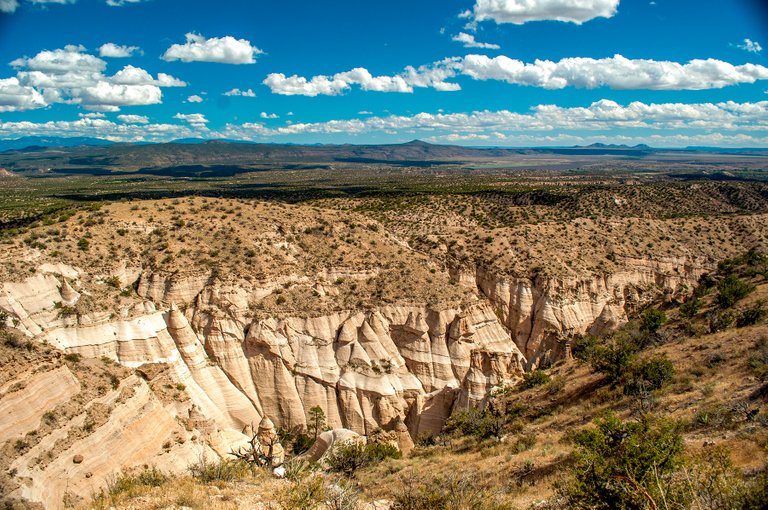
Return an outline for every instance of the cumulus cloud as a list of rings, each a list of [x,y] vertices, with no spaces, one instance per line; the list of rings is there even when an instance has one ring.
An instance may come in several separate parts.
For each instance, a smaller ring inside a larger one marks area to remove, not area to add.
[[[147,116],[137,115],[118,115],[117,118],[122,122],[128,124],[148,124],[149,120]]]
[[[500,46],[496,44],[486,43],[476,41],[475,36],[461,31],[458,35],[452,37],[453,41],[462,43],[465,48],[473,48],[496,49],[500,49]]]
[[[132,56],[136,52],[141,49],[137,46],[117,45],[113,43],[106,43],[99,48],[99,54],[101,57],[120,58],[124,58]]]
[[[106,0],[106,4],[109,6],[120,7],[129,4],[142,2],[147,0]]]
[[[269,114],[266,112],[261,112],[260,117],[263,119],[278,119],[279,117],[279,115],[272,113],[274,114]]]
[[[535,86],[550,89],[559,89],[567,87],[590,88],[606,87],[623,90],[634,89],[661,90],[699,90],[720,88],[741,83],[753,83],[758,80],[768,80],[768,68],[759,65],[749,64],[737,66],[715,59],[693,60],[686,64],[674,62],[639,59],[630,60],[620,55],[604,59],[581,58],[567,58],[556,62],[538,60],[531,64],[501,56],[493,58],[482,55],[467,55],[460,66],[461,73],[478,80],[500,80],[512,84]]]
[[[768,131],[768,101],[753,103],[737,103],[733,102],[688,104],[680,103],[649,104],[638,102],[622,105],[610,100],[599,100],[586,107],[563,107],[555,105],[538,105],[525,114],[506,110],[496,111],[477,111],[469,113],[420,113],[410,116],[369,117],[364,119],[334,120],[315,123],[297,123],[271,129],[259,123],[245,123],[238,129],[264,136],[313,134],[311,135],[349,134],[353,135],[372,132],[402,132],[408,130],[426,133],[440,131],[449,132],[463,136],[478,135],[486,136],[500,133],[505,136],[510,133],[543,133],[535,135],[540,138],[549,132],[606,132],[615,133],[630,130],[667,131],[678,133],[686,130],[755,131]],[[236,136],[237,132],[231,132],[227,136]]]
[[[338,95],[351,89],[352,85],[357,85],[363,90],[368,91],[410,93],[417,87],[429,87],[443,91],[451,91],[460,89],[458,84],[443,82],[445,78],[456,76],[456,71],[440,65],[432,67],[423,66],[418,69],[408,66],[402,74],[393,76],[373,76],[366,68],[357,68],[331,76],[318,75],[309,79],[295,75],[288,77],[281,73],[275,73],[269,74],[263,83],[269,87],[273,93],[284,95],[302,95],[306,96],[329,95]]]
[[[526,112],[484,110],[464,113],[423,113],[333,120],[313,123],[298,123],[269,127],[260,122],[226,125],[223,129],[211,130],[206,127],[207,119],[201,114],[177,114],[174,118],[182,122],[174,124],[155,124],[147,122],[140,116],[118,116],[119,124],[89,115],[76,121],[26,122],[0,122],[0,132],[21,136],[28,135],[69,136],[99,136],[118,141],[164,141],[188,137],[205,137],[247,140],[272,140],[290,137],[317,140],[323,137],[352,137],[369,133],[376,133],[415,136],[441,142],[525,145],[531,146],[591,143],[597,141],[608,143],[646,143],[657,146],[711,145],[722,146],[768,146],[768,101],[749,103],[724,102],[716,103],[650,103],[636,102],[622,104],[609,100],[601,100],[584,107],[564,107],[556,105],[539,105]]]
[[[174,44],[165,52],[162,58],[167,61],[180,60],[184,62],[208,62],[232,64],[255,64],[255,56],[264,52],[253,45],[247,40],[235,38],[231,36],[207,39],[201,35],[192,33],[186,33],[186,44]]]
[[[21,85],[17,78],[14,77],[6,79],[0,79],[0,112],[17,111],[22,111],[40,108],[47,106],[47,103],[42,95],[32,87]]]
[[[223,93],[224,96],[234,96],[251,97],[256,97],[256,95],[251,88],[245,90],[241,90],[237,88],[233,89]]]
[[[27,0],[31,3],[36,4],[73,4],[77,2],[77,0]]]
[[[14,106],[6,103],[5,108],[19,110],[45,106],[56,103],[76,104],[93,111],[118,111],[121,106],[160,104],[162,96],[161,87],[181,87],[187,85],[183,81],[164,73],[159,73],[156,79],[144,69],[128,65],[112,76],[105,76],[106,62],[96,56],[86,53],[83,46],[69,45],[62,49],[42,51],[33,57],[23,57],[15,60],[10,63],[17,70],[16,81],[32,97],[42,96],[43,100],[36,99]]]
[[[13,13],[17,9],[19,4],[17,0],[0,0],[0,12],[9,13]]]
[[[472,17],[478,21],[492,20],[497,23],[523,24],[528,22],[549,20],[575,23],[580,24],[599,17],[609,18],[615,15],[619,4],[619,0],[476,0],[473,10],[463,13],[463,17]]]
[[[364,67],[331,76],[319,75],[309,79],[295,75],[288,77],[280,73],[269,74],[264,82],[275,94],[312,96],[342,94],[357,84],[361,89],[385,92],[411,92],[417,87],[446,91],[460,90],[460,85],[446,80],[462,75],[478,80],[500,80],[510,84],[555,89],[570,87],[591,89],[605,87],[620,90],[699,90],[721,88],[742,83],[750,83],[768,79],[768,68],[754,64],[735,65],[715,59],[695,60],[685,63],[639,59],[628,59],[620,55],[608,58],[566,58],[559,61],[539,60],[529,63],[503,56],[491,57],[485,55],[471,54],[464,57],[454,57],[417,68],[409,66],[399,75],[373,77]]]
[[[763,49],[759,42],[753,41],[749,38],[745,38],[742,44],[737,45],[737,47],[743,50],[753,53],[761,53]]]
[[[131,65],[127,65],[121,70],[116,73],[110,80],[113,83],[127,85],[155,85],[159,87],[183,87],[187,85],[185,82],[164,73],[159,73],[156,80],[144,69],[135,67]]]
[[[96,85],[83,89],[79,94],[80,104],[86,108],[96,111],[118,111],[123,106],[132,106],[160,104],[162,96],[160,88],[153,85],[124,85],[100,81]]]
[[[187,114],[177,113],[174,118],[188,123],[194,125],[201,125],[203,126],[209,122],[204,115],[199,113]]]
[[[192,95],[187,98],[187,102],[194,103],[201,103],[203,102],[203,98],[201,96],[197,95]]]

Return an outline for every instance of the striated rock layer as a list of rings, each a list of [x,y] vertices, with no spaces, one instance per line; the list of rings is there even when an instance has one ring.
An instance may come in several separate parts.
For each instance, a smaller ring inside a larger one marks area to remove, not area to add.
[[[0,284],[0,308],[9,314],[9,323],[28,336],[66,352],[116,361],[122,366],[139,369],[121,388],[88,405],[86,411],[11,462],[10,467],[22,481],[13,494],[54,507],[67,493],[84,498],[122,468],[150,463],[180,471],[203,455],[223,455],[245,439],[265,417],[287,429],[305,429],[309,408],[322,407],[329,427],[367,435],[377,429],[394,431],[405,446],[419,434],[437,432],[455,409],[481,405],[492,388],[515,383],[527,369],[566,357],[568,340],[576,334],[599,333],[620,326],[631,311],[660,296],[670,296],[690,289],[706,268],[687,259],[626,260],[625,269],[612,274],[564,278],[503,278],[481,269],[455,270],[454,278],[468,289],[462,306],[440,308],[414,303],[390,304],[364,310],[343,310],[316,316],[278,316],[254,318],[252,305],[281,286],[281,282],[252,284],[246,281],[222,281],[202,272],[188,276],[122,270],[121,279],[133,275],[138,296],[114,312],[78,312],[77,303],[91,295],[80,269],[64,266],[42,268],[25,281]],[[5,395],[7,388],[19,388],[17,380],[0,389],[0,440],[14,441],[38,426],[47,410],[77,396],[81,386],[65,367],[31,376],[21,390]],[[165,402],[148,381],[159,366],[184,397]],[[87,433],[82,432],[87,417],[106,406],[112,415]],[[40,461],[46,451],[58,452]]]

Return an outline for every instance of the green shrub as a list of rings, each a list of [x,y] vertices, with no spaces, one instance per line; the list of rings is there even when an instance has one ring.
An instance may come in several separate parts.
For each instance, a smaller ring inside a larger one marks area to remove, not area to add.
[[[478,409],[461,410],[453,413],[449,419],[444,424],[443,430],[448,433],[456,431],[464,435],[469,435],[474,436],[480,439],[487,439],[493,437],[499,438],[501,436],[505,422],[504,418],[495,415],[487,410],[482,411]]]
[[[141,487],[160,487],[168,481],[169,477],[153,466],[136,473],[125,472],[121,474],[113,480],[107,482],[107,491],[110,496],[116,496],[122,494],[129,493]]]
[[[537,369],[530,372],[524,374],[523,378],[523,382],[520,384],[520,388],[524,390],[549,383],[551,379],[550,376],[540,369]]]
[[[619,339],[607,344],[597,345],[593,348],[590,358],[590,362],[594,370],[605,375],[611,384],[617,383],[630,369],[634,361],[637,348],[629,341],[623,339]]]
[[[754,286],[750,285],[734,275],[729,275],[721,280],[717,285],[718,293],[714,301],[722,308],[728,308],[754,291]]]
[[[190,474],[199,481],[206,484],[219,481],[227,482],[237,480],[242,478],[251,473],[251,468],[248,463],[239,459],[233,460],[224,460],[210,461],[203,456],[199,460],[188,467]]]
[[[650,391],[658,390],[669,383],[673,379],[675,371],[672,362],[663,355],[658,355],[640,362],[634,366],[628,379],[624,385],[624,393],[630,395],[638,395]]]
[[[577,359],[584,361],[590,361],[592,355],[599,342],[597,337],[592,336],[577,337],[573,342],[571,348],[572,355]]]
[[[758,378],[765,382],[768,381],[768,337],[763,336],[758,339],[748,359],[748,365]]]
[[[570,436],[575,446],[574,462],[570,468],[571,481],[560,488],[560,493],[567,501],[567,508],[598,510],[630,510],[652,508],[659,508],[670,483],[670,476],[682,462],[683,445],[679,424],[671,420],[645,418],[638,422],[624,422],[611,413],[596,420],[596,427],[575,432]]]
[[[296,435],[292,442],[292,450],[294,454],[298,455],[303,453],[309,450],[314,443],[315,439],[307,434],[300,433]]]
[[[709,325],[711,333],[715,333],[724,330],[728,328],[732,325],[734,321],[734,317],[732,313],[728,311],[722,311],[724,312],[714,313],[710,318],[710,323]]]
[[[333,472],[340,472],[347,476],[352,477],[359,468],[379,463],[387,458],[401,458],[401,453],[397,448],[389,444],[377,443],[364,444],[360,441],[351,441],[334,448],[326,458],[326,464],[329,470]]]
[[[84,252],[89,250],[90,245],[89,241],[85,238],[82,238],[78,241],[77,246],[79,250],[84,251]]]
[[[736,326],[740,328],[753,325],[757,323],[765,317],[766,313],[763,302],[759,301],[751,307],[740,312],[736,319]]]
[[[82,356],[80,354],[76,353],[68,353],[64,355],[64,359],[67,361],[74,363],[78,363],[82,360]]]
[[[105,284],[112,288],[119,289],[122,287],[121,281],[119,277],[115,276],[110,276],[112,277],[109,277],[104,280]]]
[[[652,334],[656,333],[667,321],[667,317],[664,311],[652,308],[648,308],[641,314],[640,331],[645,333]]]
[[[693,296],[680,305],[679,310],[681,316],[685,318],[692,318],[698,314],[703,304],[703,303],[697,296]]]

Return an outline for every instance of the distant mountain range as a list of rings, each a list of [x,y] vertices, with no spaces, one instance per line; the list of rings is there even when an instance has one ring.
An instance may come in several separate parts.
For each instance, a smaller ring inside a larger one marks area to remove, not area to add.
[[[0,151],[13,150],[17,150],[29,148],[54,147],[100,146],[113,145],[115,142],[103,139],[90,137],[45,137],[29,136],[16,139],[4,139],[0,140]]]
[[[641,158],[661,152],[705,151],[732,154],[766,154],[768,149],[723,149],[698,147],[674,150],[653,148],[643,144],[632,146],[596,143],[587,146],[522,148],[472,147],[433,144],[418,140],[400,144],[368,145],[309,145],[257,143],[228,140],[182,139],[160,144],[138,143],[116,143],[103,139],[87,137],[25,137],[13,140],[0,140],[0,166],[22,171],[47,170],[70,172],[80,170],[103,173],[144,171],[150,174],[169,167],[217,165],[232,167],[232,172],[244,167],[254,169],[280,163],[292,165],[347,163],[429,166],[483,159],[505,159],[526,155],[549,154],[581,156],[610,156],[632,158]]]

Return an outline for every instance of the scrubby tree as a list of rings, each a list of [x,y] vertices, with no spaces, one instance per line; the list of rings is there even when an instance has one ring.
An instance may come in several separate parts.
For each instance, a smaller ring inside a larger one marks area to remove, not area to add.
[[[309,435],[313,435],[316,441],[318,435],[326,428],[326,417],[323,409],[319,406],[314,406],[308,410],[308,422],[307,427]]]
[[[655,334],[667,321],[667,317],[664,311],[653,308],[649,308],[642,313],[640,325],[640,331],[649,334]]]
[[[654,419],[646,417],[637,422],[625,422],[611,413],[596,420],[596,427],[576,432],[571,437],[576,449],[571,481],[561,489],[562,495],[568,500],[568,508],[598,510],[638,510],[652,508],[664,508],[663,501],[673,498],[671,477],[682,461],[683,446],[680,423],[667,419]]]
[[[734,304],[748,295],[754,290],[754,286],[751,285],[734,275],[729,275],[721,280],[717,285],[718,294],[715,299],[716,303],[722,308],[728,308],[734,305]]]

